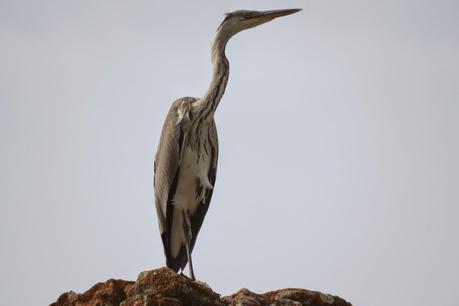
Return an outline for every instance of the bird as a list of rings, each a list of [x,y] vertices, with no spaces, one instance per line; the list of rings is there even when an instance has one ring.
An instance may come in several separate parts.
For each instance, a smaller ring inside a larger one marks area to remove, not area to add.
[[[193,267],[191,254],[211,201],[216,179],[218,156],[219,151],[217,131],[214,119],[214,115],[226,88],[229,74],[229,62],[225,54],[225,48],[228,42],[235,34],[271,21],[277,18],[299,12],[302,9],[281,9],[265,11],[239,10],[227,13],[216,31],[211,47],[212,78],[208,89],[202,97],[182,97],[173,102],[167,115],[162,129],[159,143],[154,162],[154,195],[160,233],[164,249],[167,267],[182,274],[187,264],[189,268],[189,279],[196,280]]]

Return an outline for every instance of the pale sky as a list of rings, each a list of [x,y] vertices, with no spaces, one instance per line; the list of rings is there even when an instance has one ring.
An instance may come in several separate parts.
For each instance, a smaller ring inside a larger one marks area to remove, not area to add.
[[[427,305],[456,306],[459,299],[459,1],[338,1],[119,1],[4,1],[0,1],[0,89],[1,181],[0,206],[0,294],[3,305],[47,305],[67,290],[84,291],[94,284],[112,277],[134,280],[141,271],[161,267],[165,262],[154,209],[152,181],[153,158],[166,112],[176,97],[203,95],[210,81],[210,42],[225,12],[237,9],[259,10],[302,7],[304,11],[238,34],[228,45],[227,52],[231,67],[229,84],[216,115],[220,141],[220,160],[214,196],[193,254],[196,277],[224,295],[245,287],[257,293],[287,287],[299,287],[337,294],[357,305]]]

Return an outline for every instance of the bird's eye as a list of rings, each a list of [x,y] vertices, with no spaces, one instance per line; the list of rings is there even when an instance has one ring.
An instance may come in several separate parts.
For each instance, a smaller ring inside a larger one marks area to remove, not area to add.
[[[246,19],[250,19],[252,16],[252,14],[248,12],[245,12],[243,15],[244,18]]]

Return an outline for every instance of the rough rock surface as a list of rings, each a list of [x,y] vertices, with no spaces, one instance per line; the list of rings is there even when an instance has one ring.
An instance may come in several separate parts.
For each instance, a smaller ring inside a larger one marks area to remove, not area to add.
[[[290,305],[295,306],[307,305],[312,306],[351,306],[351,304],[336,296],[303,289],[283,289],[261,294],[254,293],[244,288],[230,296],[222,297],[202,282],[194,282],[185,276],[179,275],[167,268],[141,272],[136,282],[110,279],[104,283],[98,283],[82,294],[77,294],[72,291],[64,293],[50,306],[112,306],[116,305],[125,306],[210,306],[244,306],[259,305],[286,306]]]

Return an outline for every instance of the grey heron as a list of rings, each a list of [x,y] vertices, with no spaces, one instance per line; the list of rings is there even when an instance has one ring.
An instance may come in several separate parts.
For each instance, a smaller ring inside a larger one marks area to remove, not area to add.
[[[229,69],[229,62],[225,55],[225,48],[230,38],[239,32],[268,22],[278,17],[289,15],[297,12],[302,9],[284,9],[282,10],[260,11],[239,10],[227,14],[217,30],[211,48],[211,55],[213,75],[207,92],[201,98],[187,97],[179,98],[172,105],[166,117],[162,131],[154,165],[154,178],[155,202],[159,225],[167,266],[177,272],[183,271],[188,262],[190,278],[195,280],[193,269],[191,254],[211,200],[216,177],[218,154],[218,145],[217,132],[214,120],[214,114],[224,93],[228,81]]]

